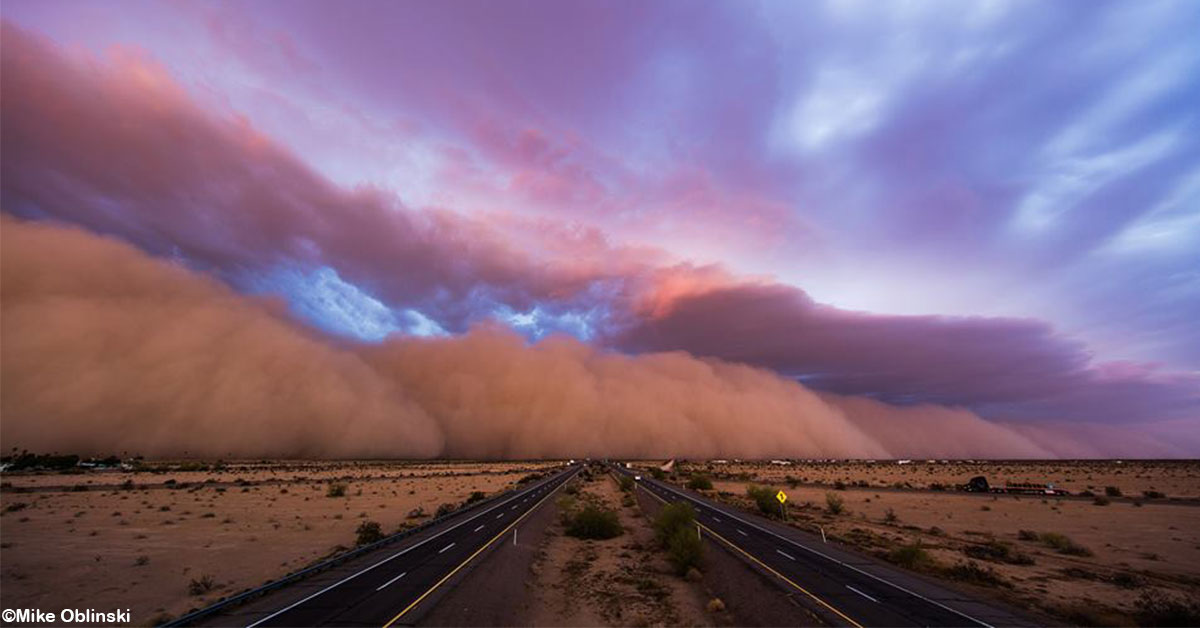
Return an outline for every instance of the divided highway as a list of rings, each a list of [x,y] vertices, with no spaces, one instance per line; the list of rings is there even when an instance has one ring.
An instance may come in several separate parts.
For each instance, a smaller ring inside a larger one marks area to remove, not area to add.
[[[950,590],[914,575],[825,543],[802,532],[706,499],[642,475],[637,487],[664,502],[684,501],[696,508],[699,527],[719,544],[766,571],[786,588],[807,599],[811,607],[834,624],[857,626],[1034,626],[1029,620]],[[619,473],[634,476],[633,471],[618,465],[611,467]]]
[[[218,619],[221,625],[229,625],[235,621],[250,628],[280,626],[387,626],[406,623],[404,617],[489,546],[512,536],[514,526],[551,496],[560,487],[579,471],[580,465],[573,465],[556,474],[475,511],[465,513],[400,546],[381,550],[348,574],[340,574],[340,579],[278,609],[260,610],[246,609]]]

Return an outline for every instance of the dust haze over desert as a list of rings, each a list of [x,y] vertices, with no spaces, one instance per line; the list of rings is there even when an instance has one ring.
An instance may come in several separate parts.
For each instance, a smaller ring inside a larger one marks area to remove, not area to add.
[[[676,352],[628,356],[598,349],[561,335],[532,344],[500,326],[480,326],[457,338],[391,339],[377,345],[334,341],[295,322],[275,303],[243,297],[210,279],[112,240],[62,226],[33,224],[6,217],[3,223],[4,439],[37,451],[134,451],[155,457],[351,457],[558,458],[590,456],[891,457],[922,455],[1045,457],[1049,452],[1011,430],[989,424],[968,411],[927,405],[907,408],[818,394],[765,370]],[[924,437],[915,443],[885,428],[889,420],[947,435],[944,443]]]
[[[1063,197],[1058,234],[984,238],[953,211],[1010,213],[1017,223],[1052,192],[1030,185],[1028,202],[1007,204],[983,192],[996,182],[961,177],[931,211],[892,171],[867,157],[831,152],[824,136],[782,137],[767,107],[730,113],[747,135],[703,130],[722,115],[703,105],[661,137],[602,133],[622,115],[588,103],[629,59],[570,56],[566,63],[596,71],[580,85],[561,65],[510,73],[466,63],[484,49],[518,55],[558,44],[553,35],[512,44],[502,26],[423,68],[409,55],[394,69],[373,64],[340,75],[341,55],[318,61],[303,39],[338,41],[306,6],[265,40],[249,24],[271,22],[256,10],[157,7],[150,17],[216,47],[241,36],[259,44],[229,47],[218,63],[278,85],[271,98],[213,74],[156,36],[79,35],[55,13],[20,3],[4,17],[1,437],[6,449],[179,457],[394,458],[737,457],[926,458],[1187,457],[1200,453],[1200,386],[1195,349],[1197,290],[1145,280],[1196,261],[1182,244],[1137,257],[1138,278],[1111,272],[1129,235],[1116,224],[1094,243],[1092,268],[1057,260],[1078,224],[1092,200]],[[875,126],[847,126],[829,137],[886,156],[893,136],[911,132],[913,111],[937,100],[905,91],[911,101]],[[885,195],[874,203],[811,185],[796,197],[790,183],[835,162],[856,169]],[[642,23],[593,35],[650,57],[662,52],[639,36]],[[724,9],[688,18],[678,36],[692,45],[710,35]],[[732,166],[724,156],[752,151],[754,132],[797,143]],[[745,60],[697,51],[694,62],[733,82]],[[1134,226],[1168,217],[1110,201],[1107,212],[1128,212]],[[776,80],[809,67],[782,47]],[[626,102],[654,101],[656,89],[640,82],[623,88]],[[932,190],[956,168],[926,155]],[[742,15],[723,36],[741,37],[767,26]],[[450,32],[463,27],[439,8],[417,11]],[[384,56],[396,45],[438,49],[439,42],[414,36],[407,44],[376,42]],[[850,202],[876,222],[880,231],[844,218]],[[337,90],[313,82],[301,68],[340,77]],[[988,137],[1005,133],[990,119],[963,127]],[[689,83],[695,97],[728,104],[728,96]],[[209,21],[207,32],[181,26],[193,10]],[[309,105],[322,98],[341,107],[321,118]],[[558,16],[566,33],[589,22],[574,14]],[[551,114],[568,83],[583,91]],[[1131,169],[1123,184],[1157,190]],[[1136,293],[1156,314],[1126,309]],[[707,140],[684,145],[667,138],[679,132]],[[1065,129],[1060,149],[1082,151]],[[347,19],[372,27],[358,6]],[[750,89],[746,98],[766,103],[772,95]],[[1097,303],[1113,312],[1101,325]]]

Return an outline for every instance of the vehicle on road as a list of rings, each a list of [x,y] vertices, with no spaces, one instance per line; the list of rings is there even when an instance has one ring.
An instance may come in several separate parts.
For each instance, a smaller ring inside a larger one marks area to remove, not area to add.
[[[959,488],[966,492],[975,492],[1005,494],[1054,495],[1070,495],[1069,491],[1055,487],[1050,483],[1014,482],[1007,482],[1003,487],[997,486],[990,486],[985,476],[977,476],[970,479],[966,484]]]

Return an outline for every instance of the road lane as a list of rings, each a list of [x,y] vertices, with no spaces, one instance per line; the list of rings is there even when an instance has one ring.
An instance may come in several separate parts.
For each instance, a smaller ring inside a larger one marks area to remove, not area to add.
[[[826,545],[819,547],[799,537],[802,533],[701,497],[644,476],[638,483],[639,488],[665,502],[686,501],[696,509],[698,521],[705,532],[735,552],[740,552],[796,589],[849,625],[876,626],[965,626],[1032,625],[1028,620],[898,570]],[[631,476],[635,473],[619,465],[612,467],[618,472]]]
[[[399,549],[389,548],[380,560],[294,603],[261,615],[245,625],[253,628],[279,626],[381,626],[400,619],[400,615],[411,610],[459,570],[541,504],[578,472],[580,466],[574,465],[477,512],[447,521],[444,528]]]

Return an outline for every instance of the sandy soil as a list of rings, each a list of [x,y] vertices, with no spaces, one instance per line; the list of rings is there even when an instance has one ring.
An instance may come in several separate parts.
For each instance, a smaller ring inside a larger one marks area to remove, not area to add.
[[[77,489],[114,488],[130,480],[141,488],[165,487],[165,483],[172,480],[177,484],[253,484],[307,481],[361,481],[485,474],[527,474],[562,464],[544,461],[483,463],[477,462],[427,462],[315,461],[309,462],[287,461],[283,462],[235,462],[231,463],[161,462],[148,463],[145,470],[129,472],[114,469],[64,473],[49,472],[29,473],[7,473],[3,475],[4,490],[61,488],[65,490]]]
[[[357,525],[366,520],[378,521],[386,533],[427,520],[442,503],[460,504],[475,490],[490,494],[510,488],[522,474],[439,475],[434,477],[347,481],[345,497],[327,497],[329,483],[311,470],[303,472],[307,479],[278,484],[224,487],[197,485],[171,490],[102,490],[0,494],[0,588],[4,607],[77,608],[132,608],[135,624],[150,624],[157,616],[178,614],[289,573],[355,543]],[[213,578],[212,590],[192,595],[189,584],[206,576]],[[132,479],[139,484],[161,484],[163,475],[137,474]],[[481,467],[441,464],[437,470],[457,473]],[[345,468],[324,470],[330,476],[344,476]],[[272,476],[271,470],[258,469],[253,477]],[[409,516],[418,507],[426,513],[418,518]]]
[[[1185,600],[1200,586],[1200,507],[1147,500],[1139,506],[1124,500],[1103,507],[1089,501],[1045,499],[1037,496],[978,496],[935,491],[906,491],[836,490],[777,482],[758,482],[788,492],[792,524],[813,532],[823,528],[832,539],[887,558],[896,548],[918,542],[934,562],[917,568],[954,581],[955,586],[1041,611],[1072,622],[1130,624],[1137,598],[1154,589]],[[908,472],[882,466],[883,480],[865,475],[863,465],[848,465],[844,470],[826,462],[820,469],[823,477],[888,485]],[[745,496],[748,481],[716,480],[712,495],[750,510],[756,508]],[[1091,555],[1063,555],[1040,540],[1021,536],[1020,531],[1064,534]],[[1172,486],[1178,494],[1197,494],[1196,487],[1183,485],[1184,469],[1197,466],[1180,464],[1153,479],[1153,486]],[[968,583],[946,572],[945,567],[973,564],[992,571],[996,581]],[[781,473],[776,465],[739,465],[760,478],[778,478],[786,474],[815,476],[806,466]],[[1105,469],[1098,463],[1088,463],[1090,476],[1108,481],[1127,475],[1129,468]],[[826,495],[832,493],[844,502],[845,513],[829,514]],[[1003,558],[986,553],[998,543],[1008,545],[1009,557]],[[675,477],[680,484],[687,478],[682,472]],[[1151,474],[1135,470],[1130,477]]]
[[[625,534],[609,540],[582,540],[566,536],[559,516],[547,530],[545,539],[533,564],[533,584],[529,589],[537,598],[532,604],[532,626],[708,626],[729,624],[723,613],[710,613],[705,609],[708,599],[698,584],[675,576],[662,553],[654,547],[653,532],[632,498],[626,499],[609,474],[597,472],[590,480],[580,480],[577,499],[595,501],[618,511]]]
[[[1117,487],[1124,495],[1138,497],[1145,491],[1157,491],[1176,498],[1200,498],[1200,461],[1036,461],[972,462],[958,461],[939,462],[917,461],[901,465],[895,461],[861,462],[799,462],[789,465],[776,465],[759,462],[731,462],[725,464],[702,462],[681,465],[681,469],[702,469],[716,477],[730,477],[748,473],[748,480],[783,483],[790,478],[800,483],[833,484],[840,481],[850,485],[865,482],[868,486],[925,489],[937,484],[951,488],[981,474],[994,485],[1003,485],[1005,481],[1051,483],[1074,493],[1086,491],[1103,494],[1107,486]]]

